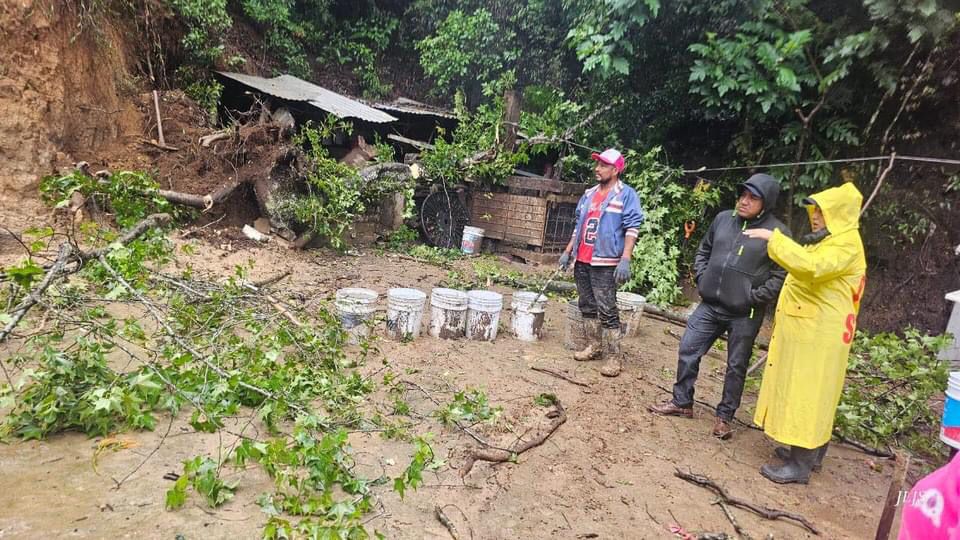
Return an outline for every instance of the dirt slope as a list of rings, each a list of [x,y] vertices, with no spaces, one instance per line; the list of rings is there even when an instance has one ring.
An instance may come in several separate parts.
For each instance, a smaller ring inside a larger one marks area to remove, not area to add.
[[[66,3],[37,0],[15,0],[0,3],[0,51],[4,51],[0,66],[0,214],[0,223],[19,230],[41,222],[46,213],[37,196],[37,186],[40,176],[51,173],[57,164],[63,165],[109,147],[117,138],[140,133],[140,115],[128,95],[136,88],[127,68],[128,56],[120,31],[106,18],[98,19],[96,27],[82,24],[78,12],[65,8]]]

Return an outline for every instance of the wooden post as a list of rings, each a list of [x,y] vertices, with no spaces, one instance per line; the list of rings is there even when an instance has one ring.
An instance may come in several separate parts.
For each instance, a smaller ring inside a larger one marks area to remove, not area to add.
[[[518,125],[520,118],[522,95],[519,91],[512,89],[504,91],[504,104],[505,102],[503,123],[504,127],[504,135],[502,148],[506,151],[513,151],[517,138]]]

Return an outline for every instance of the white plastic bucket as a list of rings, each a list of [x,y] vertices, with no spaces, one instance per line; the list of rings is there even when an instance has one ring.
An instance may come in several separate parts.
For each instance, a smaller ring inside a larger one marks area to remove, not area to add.
[[[344,329],[349,335],[349,343],[358,344],[361,339],[369,336],[370,329],[368,323],[376,309],[376,305],[379,294],[373,290],[362,288],[345,288],[337,291],[335,295],[335,305],[339,319]]]
[[[461,249],[464,254],[470,255],[479,253],[484,235],[484,229],[470,226],[465,226],[463,231]]]
[[[500,313],[502,309],[503,301],[502,295],[493,291],[479,290],[468,291],[468,306],[466,320],[466,339],[485,341],[494,341],[497,335]]]
[[[566,312],[564,339],[564,349],[578,351],[583,350],[586,346],[586,338],[584,324],[582,316],[577,299],[572,299],[567,303]]]
[[[941,424],[940,439],[945,443],[953,448],[960,449],[960,372],[951,372],[948,382],[948,387],[946,391],[943,416]]]
[[[513,313],[511,321],[511,327],[514,335],[521,341],[538,341],[542,336],[543,327],[547,297],[534,292],[518,292],[513,294],[511,305]]]
[[[426,303],[427,295],[420,290],[408,288],[393,288],[388,291],[387,300],[386,334],[390,338],[398,340],[412,340],[420,335],[424,308]]]
[[[621,322],[622,335],[628,337],[633,337],[638,335],[643,313],[643,309],[645,302],[645,297],[641,295],[627,292],[616,292],[618,310]]]
[[[466,316],[468,304],[468,297],[466,292],[447,288],[434,288],[431,293],[431,317],[428,332],[431,337],[443,339],[456,339],[465,335],[466,323]]]

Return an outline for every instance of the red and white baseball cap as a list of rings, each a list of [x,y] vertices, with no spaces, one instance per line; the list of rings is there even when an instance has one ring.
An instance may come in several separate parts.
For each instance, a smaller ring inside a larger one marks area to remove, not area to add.
[[[622,172],[625,166],[625,160],[622,154],[617,149],[609,148],[600,153],[591,153],[591,159],[615,166],[618,172]]]

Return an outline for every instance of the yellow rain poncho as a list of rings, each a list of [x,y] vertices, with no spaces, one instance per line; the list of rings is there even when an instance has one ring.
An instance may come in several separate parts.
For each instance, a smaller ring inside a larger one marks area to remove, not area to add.
[[[810,196],[819,207],[830,234],[818,243],[802,246],[776,230],[768,243],[768,256],[788,272],[776,309],[773,333],[754,418],[755,423],[763,428],[765,433],[780,443],[809,449],[818,448],[830,440],[836,411],[843,387],[849,352],[856,328],[856,319],[865,283],[866,264],[864,250],[858,229],[862,195],[852,183],[842,185]]]

